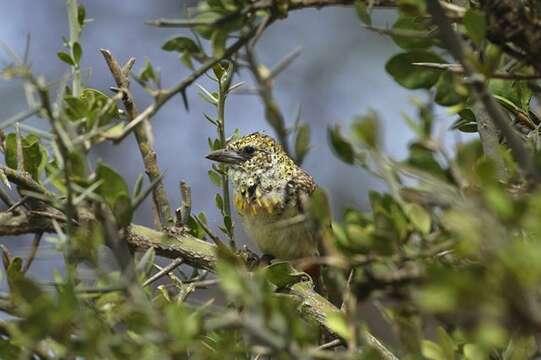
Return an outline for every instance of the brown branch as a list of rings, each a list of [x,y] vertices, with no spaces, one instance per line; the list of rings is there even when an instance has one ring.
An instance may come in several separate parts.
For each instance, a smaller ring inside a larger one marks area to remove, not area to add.
[[[129,73],[135,61],[135,58],[130,58],[122,68],[109,50],[104,49],[100,49],[103,56],[117,85],[124,94],[122,99],[126,111],[127,117],[130,123],[140,114],[134,101],[133,95],[129,89]],[[160,178],[161,172],[157,160],[157,155],[152,145],[150,124],[147,120],[136,126],[134,131],[139,150],[143,159],[145,171],[149,178],[150,183]],[[154,209],[160,224],[163,227],[172,226],[174,222],[166,191],[162,181],[159,181],[153,189],[152,193],[153,197]]]
[[[162,277],[168,274],[179,266],[183,263],[183,259],[182,258],[178,258],[176,259],[175,259],[169,264],[153,275],[149,278],[143,283],[143,287],[147,286],[156,281]]]
[[[34,180],[31,175],[27,172],[23,171],[19,171],[10,168],[6,166],[0,165],[0,170],[5,174],[9,181],[17,185],[22,189],[26,189],[38,193],[42,194],[48,198],[53,198],[52,194],[43,186]]]
[[[180,181],[180,191],[182,202],[181,207],[176,210],[176,227],[182,227],[188,224],[191,214],[192,201],[191,196],[191,189],[189,185],[184,181]]]
[[[540,177],[539,171],[536,168],[532,155],[525,146],[521,139],[514,131],[510,124],[506,115],[498,104],[490,94],[485,83],[482,75],[478,74],[466,58],[461,40],[455,32],[442,7],[439,1],[435,0],[429,0],[427,4],[429,12],[432,16],[434,24],[438,26],[439,30],[439,35],[451,54],[462,66],[465,74],[470,79],[473,94],[478,102],[482,103],[485,109],[496,127],[505,139],[514,157],[525,176],[535,182],[539,181]]]

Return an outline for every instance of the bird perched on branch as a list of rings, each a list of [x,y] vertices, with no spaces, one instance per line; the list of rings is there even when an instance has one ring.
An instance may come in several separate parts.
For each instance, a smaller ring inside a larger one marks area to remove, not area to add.
[[[283,149],[281,145],[268,135],[256,132],[228,143],[225,148],[210,153],[206,158],[228,165],[228,174],[235,193],[234,203],[248,234],[257,244],[263,254],[277,259],[288,260],[317,256],[321,238],[320,232],[307,217],[306,205],[317,187],[313,178],[296,164]],[[303,269],[313,275],[313,269]]]

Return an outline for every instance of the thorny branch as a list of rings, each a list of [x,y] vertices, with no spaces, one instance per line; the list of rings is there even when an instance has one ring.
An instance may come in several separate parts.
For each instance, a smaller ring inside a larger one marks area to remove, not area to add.
[[[134,101],[133,96],[129,88],[129,73],[135,61],[135,58],[130,58],[122,68],[109,50],[101,49],[100,50],[106,61],[113,77],[117,85],[124,94],[122,98],[128,119],[131,123],[139,114],[139,112]],[[143,161],[145,169],[151,183],[162,176],[157,160],[157,155],[153,148],[150,123],[147,120],[135,127],[135,136]],[[167,194],[162,180],[154,188],[152,192],[155,211],[159,220],[159,224],[163,227],[172,226],[174,222]]]

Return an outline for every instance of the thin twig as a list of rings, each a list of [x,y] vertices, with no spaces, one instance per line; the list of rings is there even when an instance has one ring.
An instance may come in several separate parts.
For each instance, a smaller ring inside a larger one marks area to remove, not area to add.
[[[177,209],[176,213],[177,217],[176,222],[176,226],[179,227],[185,226],[188,222],[191,215],[192,200],[191,197],[191,189],[189,185],[184,181],[180,181],[180,191],[182,202],[181,207]]]
[[[340,346],[344,344],[342,339],[335,339],[319,346],[317,349],[320,350],[324,350],[334,348],[338,346]]]
[[[219,281],[216,279],[209,279],[207,280],[195,281],[188,283],[195,288],[205,288],[219,284]]]
[[[143,287],[145,287],[151,284],[167,274],[175,269],[183,263],[183,259],[182,258],[179,258],[175,259],[169,264],[165,267],[149,278],[143,283]]]
[[[22,273],[26,273],[29,269],[36,255],[40,245],[40,243],[43,233],[36,233],[33,240],[32,245],[31,251],[28,257],[26,262],[21,270]]]
[[[216,245],[221,246],[225,246],[223,242],[215,235],[212,232],[208,227],[208,226],[201,221],[196,215],[194,218],[197,223],[202,227],[205,232],[213,241]]]
[[[14,115],[1,123],[0,124],[0,129],[4,129],[16,123],[21,122],[28,118],[36,114],[40,111],[41,107],[37,106],[39,107],[34,107],[27,110]]]

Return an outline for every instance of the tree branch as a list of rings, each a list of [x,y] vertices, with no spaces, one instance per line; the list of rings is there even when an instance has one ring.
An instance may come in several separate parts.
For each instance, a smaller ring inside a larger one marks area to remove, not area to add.
[[[128,120],[132,122],[136,117],[140,115],[133,98],[133,96],[129,88],[129,73],[135,61],[135,58],[130,58],[122,68],[109,50],[103,49],[99,49],[103,56],[117,85],[124,93],[122,100],[126,111]],[[147,120],[135,127],[135,136],[143,160],[145,171],[148,176],[151,183],[160,178],[161,172],[157,160],[157,156],[151,140],[152,137],[150,124]],[[161,179],[152,190],[154,207],[159,223],[163,227],[174,225],[174,220],[166,191]]]

